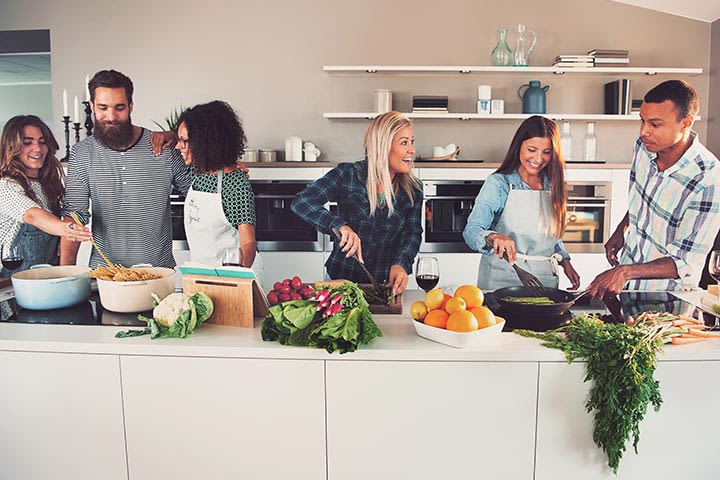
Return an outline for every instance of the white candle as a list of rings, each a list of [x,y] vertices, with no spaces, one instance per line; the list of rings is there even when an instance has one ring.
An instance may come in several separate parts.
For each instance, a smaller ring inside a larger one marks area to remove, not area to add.
[[[77,95],[75,95],[74,98],[74,116],[73,118],[75,123],[80,123],[79,110],[79,103]]]
[[[67,90],[65,89],[63,89],[63,94],[62,92],[63,98],[63,116],[68,116],[68,107]]]
[[[90,81],[89,76],[90,75],[86,75],[85,80],[85,101],[89,102],[90,100],[89,81]]]

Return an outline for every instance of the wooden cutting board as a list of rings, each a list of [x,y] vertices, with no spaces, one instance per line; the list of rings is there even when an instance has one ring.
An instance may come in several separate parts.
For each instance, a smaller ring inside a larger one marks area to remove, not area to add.
[[[392,304],[388,305],[370,303],[369,306],[371,313],[378,314],[402,314],[403,304],[402,294],[394,296]],[[331,288],[339,286],[346,282],[348,280],[339,279],[334,280],[329,280],[317,282],[314,284],[316,288]],[[364,288],[372,288],[372,284],[358,284]]]
[[[205,293],[213,300],[214,308],[212,316],[208,319],[209,323],[250,328],[254,328],[254,317],[264,317],[268,312],[268,306],[263,293],[255,280],[241,278],[186,274],[183,278],[183,288],[184,292],[191,294],[201,291]]]

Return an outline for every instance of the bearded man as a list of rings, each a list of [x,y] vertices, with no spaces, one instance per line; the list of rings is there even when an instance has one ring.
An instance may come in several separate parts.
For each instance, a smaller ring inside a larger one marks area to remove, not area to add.
[[[173,187],[184,196],[191,182],[190,173],[177,150],[167,149],[155,157],[151,145],[151,131],[132,124],[131,115],[133,108],[133,83],[126,75],[114,70],[102,70],[89,81],[90,100],[96,123],[93,136],[75,144],[70,152],[63,215],[68,217],[73,211],[87,224],[92,218],[92,233],[94,241],[112,262],[128,266],[141,263],[150,263],[154,266],[173,267],[171,213],[169,197]],[[79,243],[63,238],[60,244],[60,265],[70,265],[76,262]],[[93,268],[105,263],[94,249],[88,265]]]

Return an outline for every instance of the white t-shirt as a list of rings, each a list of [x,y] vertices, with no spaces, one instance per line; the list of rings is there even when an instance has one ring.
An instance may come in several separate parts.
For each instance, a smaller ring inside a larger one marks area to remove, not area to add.
[[[49,205],[39,181],[35,180],[30,181],[31,188],[39,200],[40,205],[27,196],[22,186],[13,180],[8,178],[0,178],[0,242],[6,250],[14,241],[23,223],[23,217],[25,212],[31,208],[42,208],[49,211]]]

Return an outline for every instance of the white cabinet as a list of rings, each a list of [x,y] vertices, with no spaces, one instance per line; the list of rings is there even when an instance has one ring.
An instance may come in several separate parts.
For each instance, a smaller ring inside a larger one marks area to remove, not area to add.
[[[610,268],[610,266],[604,254],[600,253],[571,253],[571,262],[580,277],[580,287],[581,289],[588,285],[597,275]],[[559,288],[564,289],[570,288],[570,283],[560,266],[559,273]]]
[[[121,388],[118,357],[110,355],[88,355],[14,352],[2,351],[0,355],[0,478],[24,480],[127,480]]]
[[[136,480],[174,479],[313,479],[326,478],[325,450],[324,375],[323,361],[307,361],[205,358],[139,357],[122,357],[122,376],[130,478]]]
[[[608,469],[606,455],[595,446],[592,440],[592,415],[586,412],[584,406],[590,385],[583,383],[584,363],[540,363],[540,369],[537,432],[537,446],[535,480],[654,479],[675,480],[682,471],[682,477],[700,480],[720,479],[720,462],[703,460],[717,457],[718,432],[720,428],[720,417],[717,413],[717,406],[720,399],[720,384],[716,380],[720,374],[720,364],[716,362],[661,362],[655,375],[660,384],[663,401],[660,411],[656,414],[651,407],[641,425],[641,435],[637,455],[633,452],[632,442],[628,444],[616,476]]]
[[[532,479],[534,458],[537,363],[453,362],[390,362],[328,361],[326,370],[327,394],[327,412],[328,480],[363,480],[373,478],[422,479],[443,479],[482,478]]]

